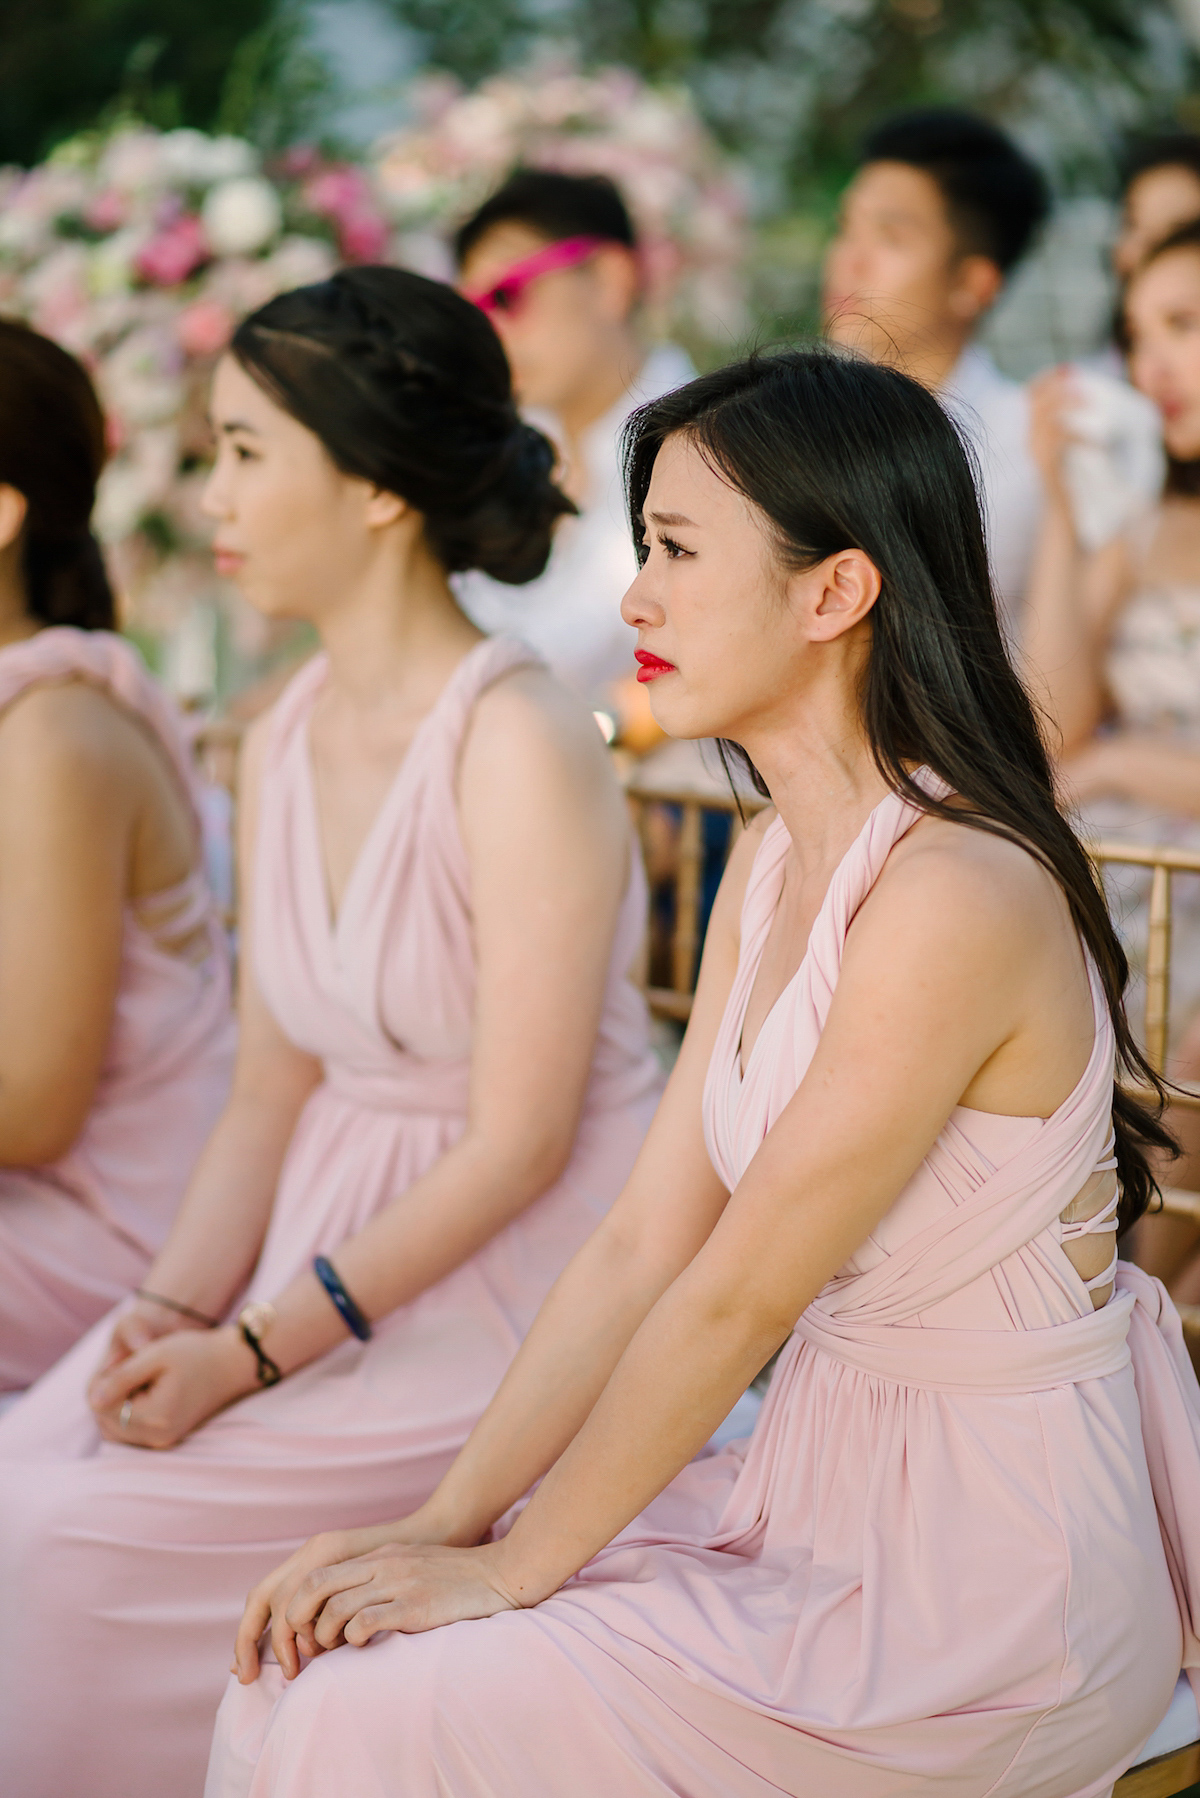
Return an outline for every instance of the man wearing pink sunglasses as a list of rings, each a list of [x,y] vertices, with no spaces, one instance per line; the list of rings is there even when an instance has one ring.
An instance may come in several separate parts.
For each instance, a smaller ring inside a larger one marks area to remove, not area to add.
[[[595,707],[616,714],[622,707],[613,686],[632,675],[635,635],[620,619],[619,604],[636,571],[617,458],[619,431],[633,407],[685,383],[695,373],[685,353],[671,344],[648,349],[641,336],[641,271],[633,227],[618,189],[604,177],[519,169],[459,230],[455,244],[461,290],[487,313],[505,345],[519,401],[558,442],[563,456],[562,484],[580,507],[580,517],[562,520],[548,569],[538,581],[513,589],[474,573],[457,581],[463,606],[482,629],[521,635]]]

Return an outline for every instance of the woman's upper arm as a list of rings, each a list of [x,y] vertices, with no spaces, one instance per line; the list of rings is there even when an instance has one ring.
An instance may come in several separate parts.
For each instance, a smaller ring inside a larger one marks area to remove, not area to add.
[[[26,693],[0,717],[0,1161],[12,1165],[51,1161],[66,1151],[85,1123],[109,1042],[118,988],[137,799],[123,764],[120,744],[99,694],[74,684],[36,688]]]
[[[501,1152],[525,1163],[535,1182],[551,1183],[568,1160],[585,1094],[608,977],[618,916],[629,875],[632,838],[627,806],[593,719],[578,702],[540,671],[523,671],[487,690],[475,708],[458,769],[460,821],[469,864],[477,986],[471,1050],[469,1129],[482,1131]]]
[[[660,1262],[674,1272],[688,1263],[709,1236],[729,1197],[709,1158],[703,1127],[703,1093],[716,1041],[738,966],[741,910],[753,858],[773,812],[754,820],[735,843],[710,916],[691,1014],[676,1062],[629,1180],[602,1227],[625,1243],[641,1264]]]
[[[1082,574],[1080,597],[1083,616],[1098,656],[1104,653],[1118,612],[1127,599],[1133,584],[1133,569],[1129,545],[1124,535],[1119,535],[1087,558]]]
[[[290,1042],[265,1003],[256,976],[254,964],[254,891],[256,851],[262,777],[271,723],[269,714],[256,721],[247,731],[239,759],[237,825],[238,916],[240,929],[238,983],[238,1046],[233,1085],[234,1096],[252,1097],[297,1108],[321,1078],[320,1062]]]

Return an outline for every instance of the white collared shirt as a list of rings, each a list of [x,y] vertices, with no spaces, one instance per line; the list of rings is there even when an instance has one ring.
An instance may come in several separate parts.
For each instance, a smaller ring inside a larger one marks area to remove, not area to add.
[[[976,345],[968,345],[937,395],[974,447],[980,466],[982,506],[993,577],[1010,643],[1019,641],[1021,609],[1044,504],[1043,482],[1029,449],[1030,403],[1026,387],[1003,376],[989,355]]]
[[[633,384],[585,434],[581,451],[586,465],[586,502],[579,516],[564,518],[557,527],[550,559],[541,577],[514,587],[475,571],[455,577],[452,583],[465,612],[482,631],[518,636],[539,652],[553,670],[593,705],[605,704],[611,682],[634,673],[635,632],[620,617],[620,604],[637,571],[619,460],[619,433],[634,408],[683,385],[694,377],[695,369],[683,349],[667,343],[651,351]]]

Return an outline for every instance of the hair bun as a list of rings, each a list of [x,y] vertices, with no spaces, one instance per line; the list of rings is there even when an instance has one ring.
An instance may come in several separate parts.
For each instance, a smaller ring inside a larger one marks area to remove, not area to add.
[[[506,584],[523,584],[542,573],[550,556],[554,528],[559,518],[577,509],[553,480],[556,450],[543,433],[516,417],[510,431],[479,484],[481,489],[475,503],[426,521],[430,542],[450,573],[476,569]]]

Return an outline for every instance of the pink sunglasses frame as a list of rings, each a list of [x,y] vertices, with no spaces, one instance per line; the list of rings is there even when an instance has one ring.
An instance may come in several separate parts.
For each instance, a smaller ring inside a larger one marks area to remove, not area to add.
[[[594,236],[578,236],[556,242],[514,263],[500,279],[483,290],[464,290],[464,296],[482,310],[490,319],[497,313],[506,314],[521,297],[530,283],[541,275],[579,265],[609,240]],[[507,297],[508,305],[501,304],[500,295]]]

